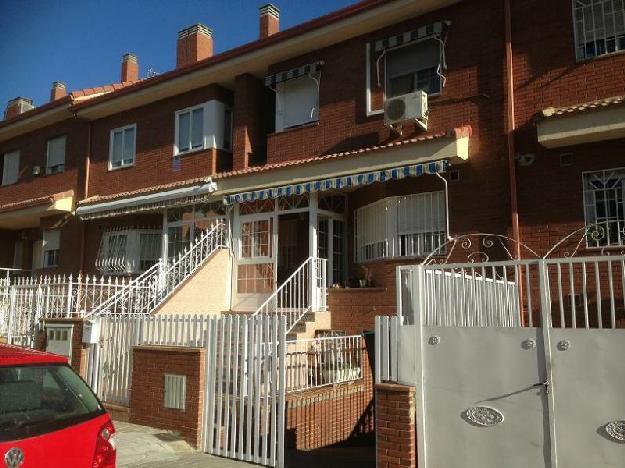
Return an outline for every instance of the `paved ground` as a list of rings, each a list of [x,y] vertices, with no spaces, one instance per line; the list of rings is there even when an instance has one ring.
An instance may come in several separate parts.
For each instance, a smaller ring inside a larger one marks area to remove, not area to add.
[[[196,451],[173,433],[167,431],[116,421],[117,461],[119,468],[167,468],[171,467],[182,468],[241,468],[259,466],[246,463],[217,457],[213,457]],[[330,447],[307,452],[291,451],[287,453],[285,464],[290,468],[311,468],[315,467],[332,468],[375,468],[375,447],[367,447]]]

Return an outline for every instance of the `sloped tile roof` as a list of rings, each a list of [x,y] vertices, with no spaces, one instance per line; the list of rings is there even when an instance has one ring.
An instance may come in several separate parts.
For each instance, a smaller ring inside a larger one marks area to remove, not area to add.
[[[625,96],[614,96],[608,98],[586,102],[564,107],[554,108],[556,107],[550,107],[542,110],[539,117],[545,119],[569,115],[589,111],[596,110],[617,105],[621,105],[625,103]]]

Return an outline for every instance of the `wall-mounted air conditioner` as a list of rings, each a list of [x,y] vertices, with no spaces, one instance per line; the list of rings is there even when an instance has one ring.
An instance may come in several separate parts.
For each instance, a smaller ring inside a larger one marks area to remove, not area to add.
[[[386,99],[384,107],[384,112],[385,124],[392,127],[400,126],[405,122],[415,120],[423,129],[427,130],[428,106],[428,96],[426,92],[422,91],[415,92]]]

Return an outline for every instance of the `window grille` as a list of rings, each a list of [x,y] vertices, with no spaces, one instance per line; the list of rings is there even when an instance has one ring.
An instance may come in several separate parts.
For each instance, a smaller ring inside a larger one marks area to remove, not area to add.
[[[444,245],[446,237],[446,219],[444,191],[437,191],[384,199],[356,210],[355,216],[356,236],[356,257],[358,262],[384,258],[403,257],[417,257],[427,255]]]
[[[591,172],[587,172],[583,174],[585,220],[588,232],[587,239],[587,247],[620,246],[625,245],[625,168],[620,168]]]
[[[161,230],[139,229],[120,229],[103,232],[96,262],[96,267],[101,273],[112,274],[135,274],[146,270],[160,260],[162,235]]]
[[[576,46],[576,53],[578,60],[582,60],[616,52],[625,49],[625,0],[573,0],[573,13],[575,26]]]

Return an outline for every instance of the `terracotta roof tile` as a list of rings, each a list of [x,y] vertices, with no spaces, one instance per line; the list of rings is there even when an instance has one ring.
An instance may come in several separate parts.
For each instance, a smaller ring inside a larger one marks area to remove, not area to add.
[[[73,196],[73,191],[69,190],[71,191],[62,192],[44,196],[0,205],[0,212],[6,212],[13,211],[24,208],[28,208],[47,204],[52,203],[58,200],[69,196]]]
[[[539,116],[544,119],[562,116],[604,108],[617,105],[621,105],[625,103],[625,96],[614,96],[608,98],[586,102],[560,108],[550,107],[542,110]]]

